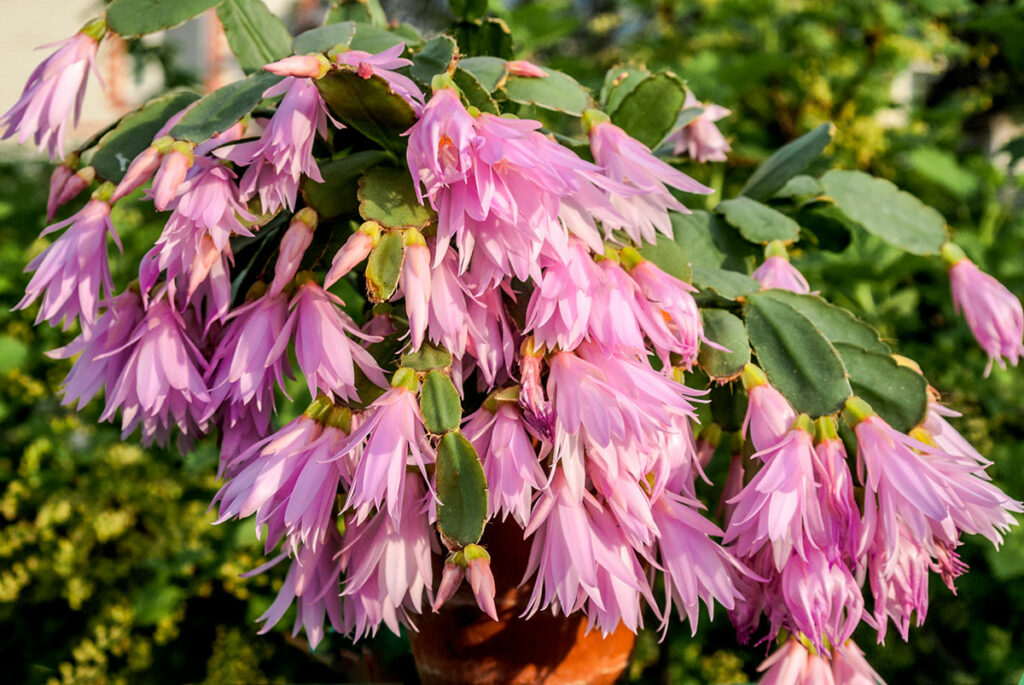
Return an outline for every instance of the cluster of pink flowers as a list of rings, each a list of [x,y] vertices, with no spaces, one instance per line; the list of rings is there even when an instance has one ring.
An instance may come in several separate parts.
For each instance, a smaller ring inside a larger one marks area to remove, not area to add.
[[[997,544],[1021,508],[984,477],[986,463],[946,421],[938,403],[912,435],[899,434],[856,397],[848,402],[846,416],[857,437],[856,481],[833,418],[798,415],[755,365],[742,372],[750,407],[736,447],[721,503],[724,531],[707,516],[696,489],[722,431],[693,432],[705,393],[685,385],[706,339],[694,288],[642,256],[642,245],[673,234],[669,211],[688,212],[673,191],[708,194],[712,191],[664,162],[595,109],[583,116],[594,161],[585,160],[541,131],[540,122],[488,114],[466,106],[449,78],[436,79],[429,100],[400,69],[408,65],[400,44],[377,55],[355,50],[287,58],[265,68],[284,78],[263,95],[282,98],[272,117],[239,123],[198,146],[169,137],[179,112],[132,163],[120,184],[102,183],[79,213],[44,230],[64,233],[29,265],[34,274],[20,309],[40,301],[37,322],[80,327],[78,338],[53,356],[77,357],[64,385],[64,403],[82,405],[104,391],[104,421],[120,416],[125,435],[140,428],[144,442],[191,441],[220,431],[222,489],[215,496],[220,521],[251,517],[273,564],[290,558],[290,568],[276,601],[261,618],[267,631],[296,603],[296,632],[304,628],[313,647],[323,639],[325,618],[335,630],[361,636],[415,625],[415,614],[440,609],[466,579],[482,611],[497,619],[491,563],[504,563],[502,552],[437,536],[439,441],[421,407],[425,373],[394,362],[394,348],[376,355],[373,345],[390,338],[408,354],[436,344],[452,355],[443,371],[464,398],[486,397],[457,428],[479,456],[488,487],[488,518],[513,521],[531,543],[523,581],[533,587],[525,614],[585,612],[590,628],[640,630],[649,611],[666,629],[674,607],[696,630],[700,604],[727,610],[741,637],[795,635],[765,663],[765,682],[864,682],[876,677],[849,638],[862,619],[884,636],[890,619],[905,639],[912,615],[924,619],[929,572],[939,573],[949,587],[965,567],[955,552],[963,534],[982,534]],[[327,225],[298,195],[302,179],[322,180],[312,148],[338,128],[315,83],[336,69],[380,78],[413,108],[418,120],[406,133],[408,169],[420,201],[438,214],[429,230],[363,222],[334,254],[325,254]],[[168,215],[163,231],[140,265],[138,279],[117,295],[106,258],[112,205],[151,181],[146,197]],[[45,114],[31,103],[66,85],[57,70],[91,63],[97,37],[86,30],[39,68],[21,101],[0,123],[59,152],[66,118],[55,101]],[[955,299],[992,358],[1018,361],[1022,324],[1020,305],[983,279],[988,297],[976,297],[977,269],[960,260],[951,267]],[[362,325],[345,312],[346,302],[329,290],[388,240],[402,247],[393,296],[405,309],[381,308]],[[277,258],[244,293],[233,293],[233,239],[275,240]],[[723,159],[729,147],[712,122],[729,112],[709,106],[681,132],[677,144],[699,161]],[[293,374],[291,351],[313,400],[297,419],[275,428],[278,397]],[[779,246],[753,275],[765,287],[810,291]],[[50,213],[90,184],[71,160],[54,171]],[[547,73],[528,62],[509,62],[510,74],[541,79]],[[444,542],[449,556],[438,580],[432,562]],[[873,612],[865,610],[865,581],[873,596]],[[855,481],[865,488],[863,505],[854,496]]]

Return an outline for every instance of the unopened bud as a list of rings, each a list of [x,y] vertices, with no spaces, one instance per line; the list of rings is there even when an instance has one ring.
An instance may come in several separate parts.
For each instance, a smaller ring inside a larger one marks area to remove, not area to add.
[[[280,76],[301,78],[320,79],[330,70],[331,64],[323,54],[308,54],[291,56],[266,65],[262,68],[267,71]]]
[[[331,267],[324,279],[324,287],[328,288],[347,274],[358,264],[367,258],[372,250],[379,243],[381,232],[381,226],[375,222],[369,221],[361,225],[357,231],[352,234],[333,259]]]
[[[304,208],[294,215],[286,232],[280,243],[279,254],[275,267],[275,275],[270,287],[270,295],[275,296],[283,291],[286,286],[293,280],[301,263],[304,253],[311,243],[317,224],[317,213],[310,208]]]
[[[161,160],[164,154],[155,142],[148,147],[132,161],[112,197],[113,203],[128,195],[150,179],[160,166]]]
[[[96,179],[96,170],[91,166],[87,166],[79,170],[69,178],[63,188],[57,201],[57,205],[61,206],[72,200],[89,186]],[[111,196],[111,202],[115,201]]]

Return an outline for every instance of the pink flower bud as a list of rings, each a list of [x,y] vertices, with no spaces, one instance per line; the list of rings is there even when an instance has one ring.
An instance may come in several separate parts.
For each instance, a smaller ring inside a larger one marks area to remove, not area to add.
[[[380,233],[380,227],[374,222],[366,222],[349,238],[341,249],[336,253],[330,269],[324,278],[324,287],[328,288],[348,273],[359,263],[367,258],[379,239]]]
[[[265,65],[264,70],[280,76],[289,77],[319,79],[329,70],[330,65],[326,58],[319,54],[296,55]]]
[[[150,179],[160,166],[163,155],[157,148],[151,145],[136,157],[129,166],[124,176],[114,192],[111,201],[115,202],[131,193]]]
[[[802,274],[783,256],[768,256],[764,262],[751,276],[761,284],[762,289],[781,289],[802,294],[808,294],[810,290],[808,283]]]
[[[453,596],[461,584],[466,573],[466,568],[460,564],[449,561],[445,565],[442,574],[441,580],[433,602],[432,608],[435,613]]]
[[[506,63],[506,67],[509,74],[524,77],[539,78],[548,76],[547,72],[531,62],[524,60],[513,60]]]
[[[89,166],[79,170],[66,181],[57,200],[58,207],[68,203],[89,186],[96,179],[96,173],[93,167]]]
[[[60,205],[59,200],[62,190],[64,186],[74,173],[74,169],[67,164],[62,163],[55,168],[51,175],[49,189],[46,218],[48,223],[53,219]]]
[[[986,377],[990,372],[994,362],[1004,368],[1007,360],[1015,367],[1024,349],[1024,311],[1019,300],[995,278],[983,272],[965,256],[950,265],[949,276],[955,309],[964,316],[977,342],[988,355],[989,361],[985,371]],[[944,253],[951,251],[944,247]]]
[[[187,297],[191,298],[199,286],[205,281],[213,266],[221,256],[221,250],[217,248],[212,238],[207,234],[203,234],[200,240],[200,244],[194,255],[189,271],[189,279]]]
[[[299,267],[306,249],[311,244],[318,220],[315,210],[307,207],[296,213],[292,219],[288,229],[281,241],[278,258],[275,267],[275,275],[270,287],[269,292],[271,297],[276,296],[292,281]]]
[[[179,188],[193,164],[194,160],[189,144],[180,145],[176,143],[169,154],[164,157],[153,183],[153,195],[155,208],[163,212],[174,198]]]
[[[495,585],[490,566],[490,556],[483,548],[476,545],[468,545],[464,551],[467,562],[466,576],[471,587],[479,608],[493,620],[498,620],[495,604]]]
[[[405,232],[405,254],[401,276],[401,282],[408,317],[413,349],[417,349],[422,345],[428,322],[431,282],[430,253],[421,234],[413,228]]]

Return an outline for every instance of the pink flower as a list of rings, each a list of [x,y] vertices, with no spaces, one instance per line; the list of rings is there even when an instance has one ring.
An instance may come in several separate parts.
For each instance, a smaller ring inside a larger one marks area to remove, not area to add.
[[[400,280],[402,291],[404,298],[413,350],[419,350],[427,330],[431,289],[430,253],[421,234],[414,229],[408,229],[404,234],[405,251]]]
[[[66,331],[79,316],[84,331],[95,325],[100,299],[104,293],[109,299],[113,286],[106,251],[106,239],[109,234],[120,248],[120,239],[110,219],[111,206],[104,199],[91,199],[76,215],[47,228],[41,233],[41,237],[67,227],[67,231],[30,262],[25,271],[36,271],[26,289],[26,295],[13,309],[24,309],[42,296],[43,300],[35,324],[46,321],[52,326],[58,326],[63,319],[63,327]]]
[[[852,640],[847,640],[843,645],[832,650],[832,672],[836,685],[885,685],[882,679],[866,661],[862,652]]]
[[[976,340],[989,357],[985,375],[989,375],[994,361],[1004,368],[1007,360],[1015,367],[1024,349],[1024,311],[1019,300],[995,278],[983,272],[965,256],[949,266],[949,275],[955,309],[964,316]]]
[[[474,543],[452,553],[445,565],[441,581],[432,607],[435,612],[452,597],[464,578],[468,579],[471,588],[479,608],[493,620],[498,620],[495,602],[495,585],[490,566],[490,555],[485,549]]]
[[[122,414],[122,432],[125,437],[141,424],[144,445],[155,439],[162,444],[167,442],[173,423],[177,424],[184,439],[190,439],[204,431],[206,405],[211,400],[202,376],[208,365],[186,330],[185,321],[165,298],[150,304],[143,319],[136,327],[123,349],[130,352],[116,383],[107,389],[106,406],[100,420],[110,420],[119,408]]]
[[[743,370],[742,381],[748,394],[749,402],[742,429],[743,434],[748,433],[755,450],[762,451],[771,448],[781,440],[796,419],[796,414],[781,393],[769,384],[767,376],[757,367],[749,363]]]
[[[506,62],[506,69],[509,74],[523,77],[534,78],[540,78],[548,76],[547,72],[538,66],[526,60],[511,60]]]
[[[702,506],[696,501],[666,492],[653,504],[652,511],[659,534],[657,544],[661,566],[664,570],[666,603],[662,629],[666,629],[674,601],[681,615],[685,612],[694,635],[697,628],[700,600],[704,602],[711,617],[715,601],[731,611],[742,598],[733,581],[735,575],[751,575],[733,556],[711,538],[724,534],[717,526],[696,511]]]
[[[534,491],[542,489],[544,474],[533,446],[527,425],[517,405],[503,400],[496,402],[495,410],[489,410],[486,405],[468,417],[463,428],[464,435],[473,445],[480,456],[489,490],[488,517],[511,515],[525,529],[529,518]]]
[[[892,620],[904,641],[908,640],[911,616],[916,611],[916,626],[923,625],[928,609],[928,580],[932,562],[928,552],[922,544],[914,539],[909,528],[897,522],[893,532],[894,542],[888,544],[885,533],[879,530],[868,558],[868,575],[874,601],[873,615],[864,619],[877,629],[879,643],[883,643],[887,630],[888,619]]]
[[[405,476],[408,465],[418,467],[426,480],[426,465],[436,460],[433,448],[427,438],[415,390],[400,384],[408,380],[403,374],[398,381],[400,385],[393,387],[370,405],[362,422],[336,450],[334,458],[341,458],[361,446],[362,452],[355,469],[344,509],[355,511],[355,520],[362,522],[376,509],[385,508],[398,526],[408,480]]]
[[[673,154],[687,154],[696,161],[702,163],[710,161],[726,161],[726,154],[731,151],[730,145],[714,123],[731,114],[730,110],[715,104],[704,104],[697,100],[691,91],[687,90],[683,109],[702,108],[701,112],[681,128],[669,136],[665,141],[674,143]]]
[[[666,330],[668,335],[648,335],[663,362],[667,364],[671,352],[682,356],[682,366],[689,368],[696,360],[700,343],[704,337],[701,315],[692,293],[697,292],[694,287],[664,272],[652,262],[643,260],[631,268],[630,275],[637,284],[649,303],[649,318],[652,322],[664,325],[655,330]]]
[[[410,614],[422,612],[424,594],[427,599],[427,607],[431,605],[433,577],[431,552],[437,540],[427,515],[431,500],[426,494],[423,481],[417,474],[401,474],[408,483],[399,488],[402,494],[395,516],[377,515],[365,520],[356,516],[347,520],[341,557],[346,576],[343,592],[345,632],[354,634],[354,638],[375,634],[382,622],[398,636],[401,622],[411,626]]]
[[[669,236],[673,235],[668,210],[689,214],[688,209],[671,194],[666,186],[690,193],[709,194],[713,191],[655,157],[647,146],[634,139],[609,121],[599,121],[590,128],[590,144],[595,160],[609,178],[637,191],[633,194],[612,194],[612,206],[626,219],[623,228],[635,242],[655,242],[657,231]]]
[[[241,195],[248,200],[258,193],[264,213],[272,213],[283,207],[294,208],[301,176],[305,175],[321,183],[323,179],[311,152],[315,136],[326,137],[329,114],[317,88],[310,79],[289,77],[263,92],[265,99],[285,95],[276,111],[267,124],[259,140],[234,145],[226,157],[237,164],[248,167],[240,183]]]
[[[51,221],[55,215],[58,208],[66,204],[76,197],[94,181],[96,177],[95,169],[89,165],[68,176],[59,188],[55,188],[55,184],[60,182],[60,178],[64,175],[59,170],[69,168],[61,164],[51,178],[51,190],[47,205],[47,221]]]
[[[259,633],[264,635],[283,617],[293,600],[297,600],[296,620],[292,634],[296,636],[303,627],[311,648],[315,649],[324,637],[324,620],[325,614],[336,631],[343,632],[342,606],[340,580],[341,562],[339,558],[342,543],[340,534],[334,524],[325,528],[325,541],[319,548],[303,546],[296,553],[284,582],[273,604],[256,620],[265,622]],[[258,573],[282,560],[287,554],[283,553],[269,563],[245,575],[252,575]]]
[[[942,451],[967,463],[975,463],[983,467],[988,467],[993,463],[984,457],[947,421],[945,417],[959,417],[960,413],[946,407],[934,400],[929,400],[925,419],[919,428],[925,432],[926,436],[923,441],[932,443]],[[987,479],[987,474],[979,471],[978,475]]]
[[[318,215],[312,208],[306,207],[295,214],[292,218],[287,231],[281,240],[278,257],[275,267],[275,274],[269,290],[271,296],[281,293],[288,284],[294,279],[302,260],[304,253],[311,243],[318,223]]]
[[[828,559],[825,553],[812,547],[807,547],[804,556],[793,554],[782,569],[781,582],[782,595],[788,612],[788,621],[795,631],[801,632],[819,651],[823,651],[825,644],[840,644],[849,638],[860,621],[864,606],[864,601],[860,586],[848,568],[841,562]]]
[[[534,341],[532,337],[525,339],[521,347],[521,356],[519,360],[521,380],[521,389],[519,397],[519,404],[523,412],[523,418],[544,440],[551,441],[554,435],[554,416],[551,405],[546,397],[541,377],[543,366],[543,346],[538,350],[534,345]]]
[[[854,494],[854,488],[844,445],[836,432],[834,421],[828,417],[817,419],[817,430],[814,459],[815,475],[821,486],[817,493],[829,542],[825,550],[834,554],[832,561],[847,559],[859,566],[858,550],[860,539],[860,512]]]
[[[787,257],[779,255],[773,255],[766,258],[764,262],[753,272],[752,277],[760,283],[763,290],[777,288],[797,293],[806,294],[810,293],[810,288],[804,276],[790,264]]]
[[[334,59],[336,65],[354,67],[362,78],[369,78],[374,74],[384,79],[393,91],[409,103],[418,114],[423,107],[424,101],[422,92],[411,79],[394,71],[413,64],[410,60],[399,57],[405,50],[404,43],[400,43],[379,53],[373,54],[359,50],[349,50],[337,54]]]
[[[130,355],[127,345],[145,312],[139,294],[133,290],[128,290],[108,301],[106,310],[90,330],[82,333],[66,346],[47,353],[51,358],[66,359],[82,353],[74,362],[63,384],[64,398],[61,403],[66,406],[77,402],[75,409],[79,410],[104,388],[113,388]]]
[[[783,439],[775,445],[754,455],[762,460],[764,465],[742,491],[731,501],[736,503],[736,508],[730,520],[723,542],[727,544],[734,542],[737,555],[743,558],[752,556],[765,545],[772,546],[775,568],[782,571],[792,550],[806,560],[808,548],[820,545],[824,537],[824,525],[816,491],[819,486],[815,480],[813,471],[814,453],[810,421],[805,415],[801,415]]]
[[[840,685],[834,678],[827,659],[817,654],[813,654],[796,639],[790,638],[758,667],[758,672],[765,672],[758,685]]]
[[[291,301],[291,313],[277,337],[266,361],[268,367],[280,363],[293,336],[297,360],[306,378],[310,395],[315,397],[318,390],[333,398],[344,400],[358,399],[354,364],[374,383],[382,387],[386,386],[386,379],[373,357],[349,336],[370,340],[340,307],[345,306],[339,297],[325,291],[312,280],[306,280],[298,289]]]
[[[526,328],[541,345],[569,350],[576,348],[588,335],[588,326],[594,301],[601,293],[604,275],[594,262],[586,246],[577,240],[572,240],[563,258],[542,258],[542,275],[535,283],[526,314]]]
[[[111,202],[116,202],[130,194],[149,180],[160,167],[164,152],[154,143],[148,147],[136,156],[129,165],[122,179],[117,186],[111,198]]]
[[[153,202],[157,210],[164,211],[178,194],[182,191],[181,186],[195,162],[195,156],[192,144],[182,141],[170,143],[168,150],[163,156],[153,178],[152,191]],[[143,163],[149,161],[144,157]]]
[[[77,125],[86,88],[88,72],[95,69],[95,61],[99,43],[106,31],[103,19],[95,19],[72,37],[54,44],[60,46],[32,72],[16,104],[0,117],[1,140],[17,134],[18,143],[23,144],[31,137],[40,150],[47,149],[51,159],[63,158],[64,138],[69,121]]]
[[[432,604],[433,611],[437,612],[448,600],[452,598],[461,585],[465,577],[466,567],[455,562],[449,557],[444,566],[442,572],[442,576]]]

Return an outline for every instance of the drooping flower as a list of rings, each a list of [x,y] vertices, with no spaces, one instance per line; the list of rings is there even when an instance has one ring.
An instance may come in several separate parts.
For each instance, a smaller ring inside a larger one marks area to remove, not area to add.
[[[41,151],[46,149],[52,161],[64,157],[64,140],[68,124],[77,125],[85,93],[89,70],[95,71],[95,61],[100,41],[106,33],[106,23],[101,17],[88,23],[72,37],[54,44],[60,46],[32,72],[17,102],[0,117],[0,140],[17,135],[18,144],[23,144],[31,138]]]
[[[697,291],[694,287],[663,271],[651,261],[643,259],[630,248],[624,248],[622,252],[625,261],[631,262],[629,273],[649,303],[650,309],[649,318],[652,324],[665,324],[656,328],[648,329],[648,336],[663,362],[667,364],[671,352],[682,356],[682,366],[689,368],[696,360],[700,344],[704,337],[702,317],[692,294]],[[658,334],[663,330],[669,334]]]
[[[488,486],[488,517],[511,515],[524,528],[529,520],[534,491],[542,489],[544,475],[527,426],[518,405],[504,399],[496,399],[494,409],[489,409],[486,405],[469,416],[463,428],[463,434],[473,445],[481,459]]]
[[[299,269],[304,253],[311,243],[318,223],[318,215],[314,209],[306,207],[296,213],[292,218],[287,231],[281,240],[278,259],[275,265],[275,274],[269,290],[269,295],[274,296],[282,292],[286,286],[291,283]]]
[[[928,594],[929,573],[932,568],[932,560],[924,545],[915,539],[909,528],[897,521],[892,543],[886,539],[886,533],[878,529],[868,555],[868,575],[874,602],[872,616],[864,618],[878,631],[878,642],[883,642],[887,632],[888,620],[892,620],[904,641],[908,640],[911,616],[916,613],[916,625],[921,626],[926,617],[929,603]]]
[[[741,378],[749,399],[747,412],[744,419],[742,432],[748,435],[756,451],[766,450],[777,444],[791,427],[796,417],[796,413],[779,391],[772,387],[763,371],[752,364],[747,364],[743,370]]]
[[[68,345],[47,353],[51,358],[66,359],[82,353],[74,362],[62,386],[64,395],[62,405],[75,403],[78,411],[104,388],[113,388],[131,353],[127,346],[144,313],[141,299],[137,290],[129,289],[108,301],[106,309],[88,333],[83,332]]]
[[[859,566],[860,529],[861,525],[860,512],[854,494],[853,478],[848,465],[844,444],[838,436],[834,418],[821,416],[815,423],[816,428],[814,462],[815,475],[820,487],[817,493],[823,517],[827,542],[824,548],[832,561],[845,560],[853,563],[854,567]]]
[[[591,310],[600,292],[604,276],[591,257],[585,245],[577,240],[572,240],[563,258],[542,258],[542,276],[536,280],[526,313],[526,328],[540,344],[567,350],[575,349],[587,336]]]
[[[427,329],[429,312],[429,303],[431,295],[431,281],[430,252],[422,235],[415,229],[407,229],[403,237],[405,252],[400,281],[409,323],[412,350],[418,350],[422,344]]]
[[[424,482],[418,474],[404,474],[400,477],[408,482],[398,488],[402,496],[393,516],[382,512],[365,519],[355,515],[347,519],[342,551],[340,558],[345,574],[345,584],[342,592],[345,632],[353,634],[355,638],[375,634],[382,622],[398,636],[402,622],[414,629],[410,614],[422,612],[425,595],[427,606],[431,606],[433,577],[431,552],[437,540],[428,517],[431,498],[427,496]]]
[[[424,104],[423,94],[413,80],[395,71],[411,65],[412,61],[400,57],[405,48],[404,43],[399,43],[385,50],[375,54],[360,50],[347,50],[334,54],[334,65],[353,67],[362,78],[367,79],[376,74],[385,80],[393,91],[409,103],[418,114]]]
[[[848,640],[832,650],[832,672],[836,685],[886,685],[882,679],[868,663],[859,647],[852,640]]]
[[[794,629],[804,634],[819,651],[823,651],[826,644],[840,644],[849,639],[861,619],[864,601],[860,586],[847,566],[840,561],[830,560],[822,550],[807,546],[803,555],[792,554],[781,571],[781,589],[787,612],[788,621]]]
[[[669,192],[668,186],[688,193],[709,194],[714,190],[701,184],[654,156],[648,147],[636,140],[595,110],[589,110],[585,118],[590,127],[590,146],[596,162],[608,177],[639,192],[631,194],[617,193],[612,196],[612,206],[626,219],[622,227],[634,241],[654,242],[659,231],[669,237],[673,235],[668,210],[689,214],[688,209]]]
[[[370,339],[342,309],[344,302],[336,296],[324,290],[312,280],[312,274],[303,271],[297,276],[301,283],[291,301],[291,312],[269,353],[266,365],[279,364],[293,336],[297,360],[305,376],[311,397],[319,391],[342,400],[357,399],[355,365],[372,382],[382,387],[386,386],[386,379],[373,357],[350,336],[366,340]]]
[[[234,145],[226,155],[227,159],[247,168],[240,182],[241,195],[247,199],[258,194],[264,213],[272,213],[283,207],[292,209],[295,205],[300,179],[305,175],[318,182],[324,181],[312,153],[312,146],[317,135],[324,139],[327,134],[328,111],[315,84],[308,78],[287,77],[263,93],[264,98],[284,96],[258,140]]]
[[[162,444],[166,443],[173,424],[178,425],[184,440],[192,439],[204,431],[206,408],[210,396],[203,378],[207,363],[186,330],[186,322],[164,297],[149,305],[144,317],[132,333],[124,348],[129,354],[115,384],[107,389],[106,404],[101,420],[110,420],[119,409],[122,414],[122,433],[126,436],[141,424],[143,443],[148,444],[155,440]]]
[[[986,377],[990,372],[994,362],[1005,368],[1006,360],[1015,367],[1024,349],[1024,310],[1018,298],[996,279],[983,272],[954,245],[948,243],[943,248],[943,255],[948,265],[953,302],[956,310],[964,316],[974,337],[989,357],[985,372]]]
[[[935,400],[930,399],[924,421],[919,428],[924,431],[923,441],[932,443],[942,451],[952,456],[963,459],[968,463],[972,462],[984,467],[990,466],[992,462],[983,456],[947,421],[945,417],[959,417],[961,413],[944,406]],[[988,477],[984,472],[978,472],[979,477]]]
[[[778,241],[774,241],[765,248],[766,259],[751,276],[760,283],[763,290],[772,289],[780,289],[802,294],[810,294],[810,287],[803,275],[794,267],[790,263],[784,246]]]
[[[69,169],[63,163],[55,170],[51,179],[50,193],[47,205],[47,222],[51,221],[59,208],[72,200],[88,187],[96,178],[95,167],[87,166],[72,173],[61,181],[64,174],[61,169]],[[112,205],[114,201],[112,197],[110,201]]]
[[[811,651],[795,638],[790,638],[761,664],[757,670],[764,673],[758,685],[844,685],[834,680],[829,661],[824,657]]]
[[[471,544],[450,554],[446,562],[439,587],[432,606],[435,612],[453,596],[464,578],[468,580],[478,607],[494,621],[498,620],[495,602],[495,587],[493,575],[490,568],[490,555],[485,549],[475,544]]]
[[[801,415],[783,439],[774,446],[753,455],[763,461],[764,465],[742,491],[733,500],[736,504],[723,543],[733,543],[737,556],[744,558],[752,556],[766,545],[772,546],[775,568],[781,571],[786,565],[791,552],[795,552],[806,560],[808,548],[820,545],[824,537],[824,525],[816,492],[818,485],[814,476],[813,426],[806,415]]]
[[[683,105],[683,111],[700,107],[700,112],[677,131],[670,135],[665,141],[674,143],[673,153],[677,155],[686,154],[699,163],[705,163],[711,161],[726,161],[727,154],[732,148],[714,123],[731,114],[730,110],[716,104],[707,104],[699,102],[692,92],[687,89],[686,98]]]

